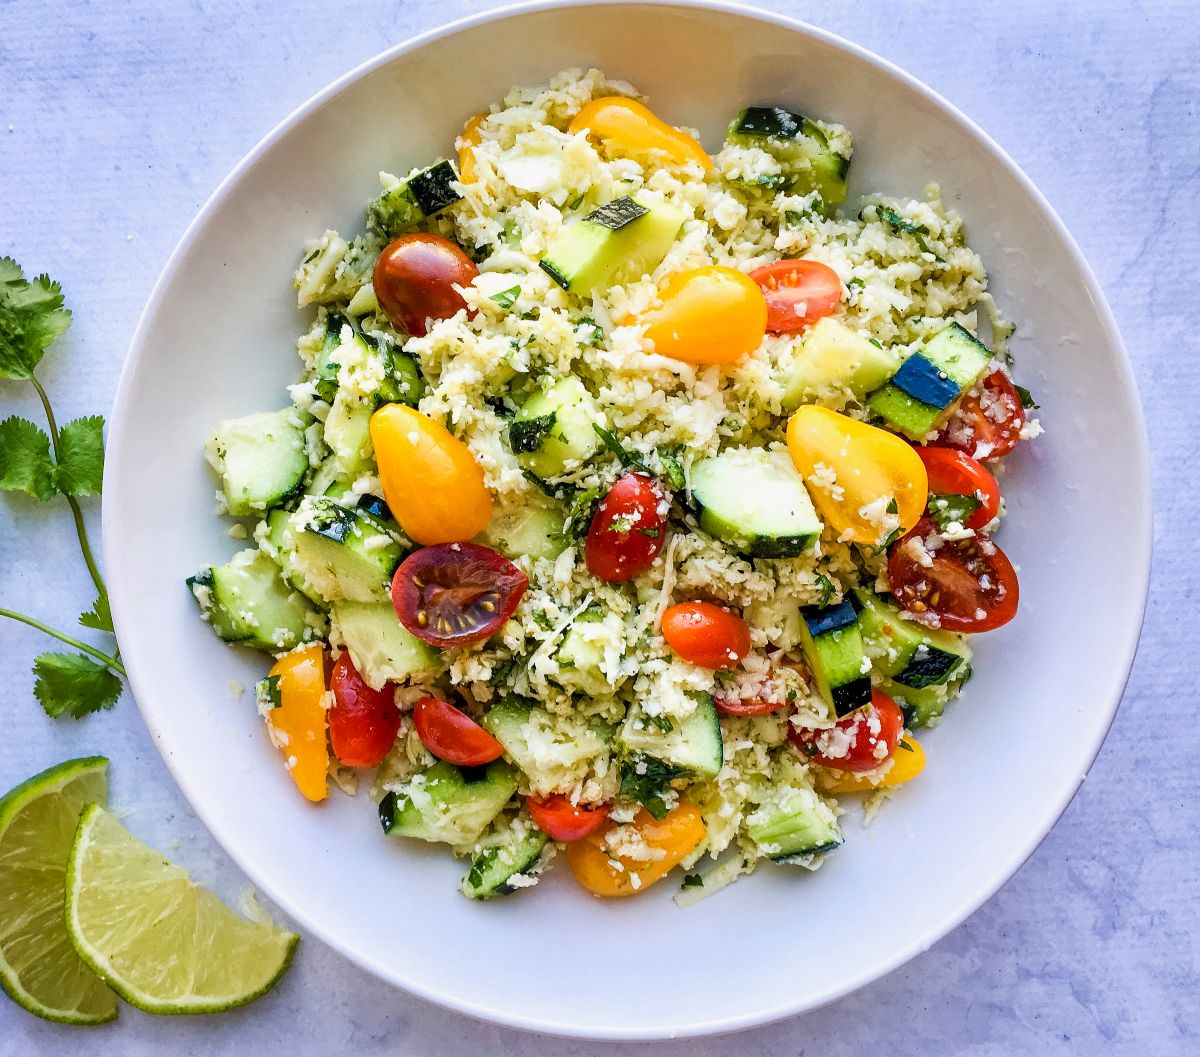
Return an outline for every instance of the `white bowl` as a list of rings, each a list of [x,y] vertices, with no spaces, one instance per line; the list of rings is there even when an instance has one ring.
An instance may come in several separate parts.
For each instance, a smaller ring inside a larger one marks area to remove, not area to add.
[[[1132,661],[1147,589],[1150,542],[1147,448],[1135,387],[1116,327],[1095,278],[1050,206],[995,143],[944,100],[890,64],[826,33],[771,14],[717,4],[568,4],[530,6],[479,15],[394,48],[342,78],[285,120],[231,173],[190,226],[152,295],[130,349],[111,422],[104,506],[104,545],[121,648],[146,723],[185,795],[230,856],[305,929],[388,981],[467,1014],[539,1031],[601,1038],[651,1038],[727,1031],[806,1010],[866,984],[930,946],[998,889],[1045,836],[1081,782],[1110,724]],[[1015,623],[978,641],[976,677],[942,726],[925,736],[929,769],[864,832],[850,815],[847,844],[815,875],[770,867],[690,910],[675,908],[668,883],[634,900],[601,903],[583,894],[561,862],[537,891],[489,904],[471,903],[456,892],[462,866],[440,851],[384,838],[368,798],[336,796],[319,808],[299,798],[248,699],[231,701],[230,682],[251,686],[267,667],[264,657],[226,648],[201,622],[182,580],[200,565],[237,549],[212,511],[214,487],[200,452],[208,429],[219,418],[282,405],[298,368],[293,345],[303,323],[289,280],[302,241],[328,226],[355,231],[381,168],[397,171],[448,152],[465,119],[518,83],[536,83],[564,67],[591,64],[639,86],[667,120],[696,127],[715,146],[730,115],[747,103],[777,103],[847,124],[856,138],[851,194],[878,190],[918,196],[932,179],[967,220],[970,243],[984,256],[999,303],[1020,328],[1014,345],[1018,376],[1039,398],[1047,434],[1014,455],[1002,481],[1010,510],[1001,541],[1021,570],[1022,609]]]

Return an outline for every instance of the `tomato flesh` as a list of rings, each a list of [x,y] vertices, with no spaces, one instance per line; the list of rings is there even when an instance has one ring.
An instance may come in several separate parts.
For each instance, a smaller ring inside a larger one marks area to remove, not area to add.
[[[368,685],[357,670],[348,652],[343,652],[334,665],[331,680],[334,702],[328,713],[328,722],[330,741],[335,755],[342,764],[353,767],[372,767],[378,765],[394,744],[401,722],[401,715],[394,702],[394,686],[390,683],[377,690]]]
[[[668,607],[662,616],[662,632],[667,642],[680,657],[698,666],[715,670],[725,670],[738,666],[750,651],[750,629],[743,618],[726,607],[703,601],[692,601]]]
[[[902,711],[892,698],[878,690],[873,690],[870,705],[859,708],[839,720],[834,728],[797,728],[789,723],[788,738],[796,748],[815,763],[844,771],[859,772],[874,770],[890,758],[895,751],[903,730],[904,722]]]
[[[618,479],[597,507],[590,524],[585,547],[586,565],[593,575],[607,582],[623,582],[634,578],[649,568],[665,543],[667,503],[656,480],[645,473],[631,472]]]
[[[958,450],[978,460],[1001,458],[1011,452],[1020,440],[1026,417],[1020,397],[1014,385],[1004,372],[996,370],[985,378],[978,389],[966,395],[936,440],[937,445]]]
[[[889,588],[895,599],[918,622],[956,632],[976,633],[1000,628],[1016,615],[1019,598],[1018,576],[1006,555],[985,533],[977,532],[972,538],[949,541],[940,536],[932,519],[924,518],[892,548],[887,565]]]
[[[767,305],[767,330],[773,333],[793,333],[804,329],[820,319],[834,312],[842,300],[842,283],[836,271],[820,262],[808,260],[781,260],[759,267],[748,274],[762,289]]]
[[[965,528],[981,529],[995,518],[999,512],[1001,493],[996,477],[977,460],[956,449],[929,446],[915,448],[927,471],[931,504],[938,495],[961,495],[975,497],[982,505],[963,522]]]
[[[440,759],[458,766],[481,766],[499,758],[503,751],[502,745],[477,723],[459,709],[439,698],[428,696],[417,701],[413,715],[414,725],[423,744],[432,754]]]
[[[421,337],[427,333],[428,322],[448,318],[467,307],[466,301],[456,288],[470,285],[479,274],[478,268],[459,246],[440,236],[421,233],[400,236],[384,248],[373,269],[373,287],[379,306],[398,331]]]
[[[728,715],[741,717],[766,715],[779,710],[786,706],[787,702],[782,700],[777,701],[764,697],[736,700],[726,698],[714,697],[714,704],[718,711]]]
[[[526,803],[531,815],[538,826],[553,840],[567,842],[578,840],[587,836],[607,821],[608,814],[606,805],[575,805],[563,794],[553,794],[544,798],[526,797]]]
[[[485,640],[513,615],[528,586],[527,576],[510,561],[492,549],[474,543],[450,543],[421,548],[400,563],[393,578],[391,594],[394,608],[402,624],[416,637],[439,648],[465,646]]]

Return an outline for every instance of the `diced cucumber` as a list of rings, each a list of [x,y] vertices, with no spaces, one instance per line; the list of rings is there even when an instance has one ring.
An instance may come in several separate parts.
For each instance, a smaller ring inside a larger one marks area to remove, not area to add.
[[[610,695],[623,679],[619,677],[617,683],[610,682],[602,667],[607,646],[613,634],[605,622],[605,614],[596,610],[588,610],[578,616],[564,635],[554,654],[560,670],[551,677],[565,689],[594,697]]]
[[[452,186],[458,179],[458,174],[451,162],[441,161],[414,174],[390,190],[383,192],[369,206],[367,211],[368,227],[389,239],[393,238],[463,198]]]
[[[906,728],[918,729],[929,725],[941,717],[946,706],[959,689],[969,673],[969,669],[959,669],[959,674],[946,683],[916,688],[888,680],[882,681],[881,690],[896,701],[904,715]]]
[[[524,699],[512,697],[500,701],[485,713],[481,725],[502,744],[507,755],[538,790],[553,790],[574,780],[579,768],[606,751],[612,732],[611,726],[598,718],[555,714]]]
[[[823,527],[804,484],[787,452],[781,449],[735,448],[694,464],[691,473],[691,494],[700,511],[699,526],[711,535],[730,544],[743,555],[755,558],[780,558],[797,556],[805,552],[820,535]]]
[[[844,400],[847,394],[860,399],[887,382],[899,365],[900,353],[875,344],[831,317],[825,317],[810,327],[794,350],[793,358],[780,379],[785,391],[782,400],[783,411],[790,413],[803,403],[817,401]]]
[[[817,190],[828,213],[846,198],[846,176],[850,162],[831,148],[826,133],[815,121],[779,107],[750,107],[741,111],[728,128],[727,141],[738,145],[758,147],[770,153],[784,168],[791,180],[789,190],[793,193],[805,193]]]
[[[335,312],[328,312],[326,319],[326,328],[320,355],[312,380],[317,395],[326,402],[332,404],[337,390],[339,364],[333,357],[342,345],[342,332],[344,327],[352,326],[345,316]],[[355,335],[358,341],[362,341],[361,336]]]
[[[509,427],[510,446],[524,468],[544,479],[556,478],[569,468],[589,458],[598,451],[601,443],[595,427],[604,420],[599,407],[580,381],[573,377],[565,377],[545,391],[535,391],[521,406]]]
[[[458,846],[470,844],[479,839],[517,790],[517,772],[510,764],[499,759],[483,768],[460,769],[442,760],[406,782],[400,791],[389,792],[380,802],[379,813],[382,827],[387,834]]]
[[[900,608],[870,590],[856,589],[853,593],[866,652],[872,659],[874,668],[886,677],[913,689],[919,689],[945,683],[969,664],[972,652],[965,637],[939,629],[928,628],[905,616]]]
[[[653,272],[669,251],[684,222],[684,215],[672,206],[662,204],[652,205],[634,198],[622,197],[601,207],[575,223],[565,227],[548,249],[540,265],[565,290],[582,295],[637,280]]]
[[[461,889],[464,895],[474,899],[487,899],[512,893],[523,887],[529,887],[528,881],[524,884],[513,883],[523,878],[535,880],[540,870],[549,837],[525,818],[518,817],[507,830],[507,839],[502,843],[487,847],[474,857],[468,872],[462,880]]]
[[[356,668],[368,684],[377,689],[390,682],[402,683],[414,677],[436,674],[443,667],[439,652],[414,636],[402,625],[390,603],[371,603],[343,601],[333,604],[331,617],[334,632],[349,652]]]
[[[319,638],[323,622],[319,614],[307,600],[283,581],[279,566],[259,549],[248,549],[240,552],[226,565],[207,568],[187,582],[201,609],[202,614],[220,638],[232,642],[239,642],[274,654],[290,650],[302,642]]]
[[[865,662],[864,644],[855,609],[847,600],[828,607],[805,607],[802,611],[801,643],[804,655],[820,695],[839,718],[869,702],[871,698],[870,664]]]
[[[417,365],[411,357],[395,348],[391,342],[382,342],[367,338],[339,313],[328,313],[326,324],[326,332],[320,357],[313,378],[316,393],[324,401],[333,405],[337,399],[339,370],[344,363],[363,362],[373,359],[382,360],[385,375],[369,401],[355,397],[339,412],[343,417],[348,416],[355,406],[369,403],[372,410],[386,403],[402,403],[415,407],[424,391],[424,383]],[[356,436],[354,447],[355,453],[363,446],[361,436]],[[347,343],[354,347],[349,353],[340,352]],[[347,342],[342,340],[348,326],[351,334]]]
[[[267,534],[262,546],[272,559],[279,564],[284,581],[316,603],[323,604],[324,600],[314,587],[305,580],[303,571],[296,566],[292,553],[292,537],[290,529],[291,512],[283,508],[276,508],[269,513],[267,519]]]
[[[723,764],[723,742],[717,710],[710,695],[699,695],[696,700],[697,707],[685,720],[670,722],[669,729],[664,729],[638,705],[634,706],[617,734],[618,743],[627,754],[650,757],[691,776],[706,778],[716,777]]]
[[[388,600],[392,575],[404,556],[405,549],[380,521],[363,511],[342,506],[331,498],[307,496],[289,520],[288,533],[291,538],[288,559],[292,570],[324,600],[383,601]]]
[[[757,807],[746,819],[746,832],[762,853],[777,861],[784,862],[837,848],[844,840],[834,811],[813,789],[802,786],[789,786],[780,791],[775,797]]]
[[[556,558],[565,548],[567,542],[563,535],[564,517],[560,507],[549,500],[534,499],[503,508],[494,513],[487,527],[476,541],[499,551],[509,557]]]
[[[229,514],[239,517],[264,512],[281,501],[298,487],[309,466],[305,435],[306,422],[299,412],[292,407],[280,411],[256,414],[217,423],[205,446],[206,459],[219,477]]]
[[[343,474],[353,476],[368,467],[373,457],[373,449],[369,429],[373,408],[372,404],[359,401],[356,397],[346,395],[339,389],[324,425],[323,437],[325,444],[329,447]]]

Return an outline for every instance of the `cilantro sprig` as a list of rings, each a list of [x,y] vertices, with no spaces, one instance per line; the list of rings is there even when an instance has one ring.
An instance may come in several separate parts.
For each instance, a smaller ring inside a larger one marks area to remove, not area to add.
[[[63,496],[71,512],[81,552],[97,593],[96,602],[78,618],[81,627],[111,635],[113,629],[107,590],[91,547],[80,500],[101,493],[104,457],[102,416],[87,416],[67,422],[60,429],[47,392],[35,374],[48,348],[71,326],[71,312],[65,308],[60,285],[44,274],[28,281],[17,261],[0,256],[0,378],[30,383],[43,405],[47,429],[16,415],[0,421],[0,491],[23,493],[43,503]],[[48,716],[68,714],[77,719],[98,710],[111,708],[121,694],[124,671],[118,651],[107,652],[21,612],[0,606],[0,616],[28,625],[72,647],[77,653],[41,653],[34,662],[35,694]]]

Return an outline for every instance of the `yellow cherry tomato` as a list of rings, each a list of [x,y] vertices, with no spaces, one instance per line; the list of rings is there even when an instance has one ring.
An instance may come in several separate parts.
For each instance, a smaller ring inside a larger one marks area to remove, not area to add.
[[[476,179],[475,154],[473,148],[481,142],[480,125],[490,115],[485,111],[472,117],[465,124],[463,131],[459,138],[462,145],[459,149],[459,179],[464,184],[473,183]]]
[[[824,522],[845,539],[864,545],[879,546],[897,527],[907,532],[921,517],[928,499],[928,479],[924,465],[912,447],[894,434],[820,406],[806,404],[793,413],[787,428],[787,441],[790,453]]]
[[[923,771],[926,761],[926,755],[921,745],[912,737],[906,735],[899,744],[893,755],[892,765],[881,778],[874,778],[869,774],[859,774],[843,771],[831,771],[819,781],[822,791],[836,794],[869,791],[878,788],[896,786],[911,780]]]
[[[470,541],[489,524],[493,503],[481,470],[466,446],[439,423],[414,409],[401,404],[387,404],[374,413],[370,422],[370,431],[385,499],[405,534],[421,545]]]
[[[586,837],[567,844],[567,856],[576,879],[593,894],[603,897],[625,897],[643,891],[659,880],[700,844],[705,835],[705,827],[698,809],[688,801],[682,801],[661,820],[657,820],[642,808],[628,828],[635,829],[647,846],[665,853],[662,858],[651,860],[627,857],[605,844],[605,837],[617,827],[611,823]]]
[[[648,151],[659,151],[665,153],[673,164],[682,165],[692,161],[698,162],[704,170],[712,167],[711,158],[695,138],[667,124],[641,103],[624,97],[605,97],[594,100],[583,107],[569,125],[569,132],[574,133],[586,130],[607,145],[623,152],[634,153]]]
[[[271,739],[284,755],[287,768],[300,791],[309,801],[318,802],[326,798],[329,757],[327,734],[327,715],[324,703],[326,684],[323,647],[319,644],[313,644],[283,655],[268,674],[278,679],[277,690],[279,705],[266,711],[266,722]]]
[[[672,275],[660,296],[660,304],[640,317],[647,325],[645,337],[654,343],[654,352],[682,361],[699,364],[729,364],[757,348],[766,334],[767,306],[760,287],[743,272],[723,266],[706,266]]]

